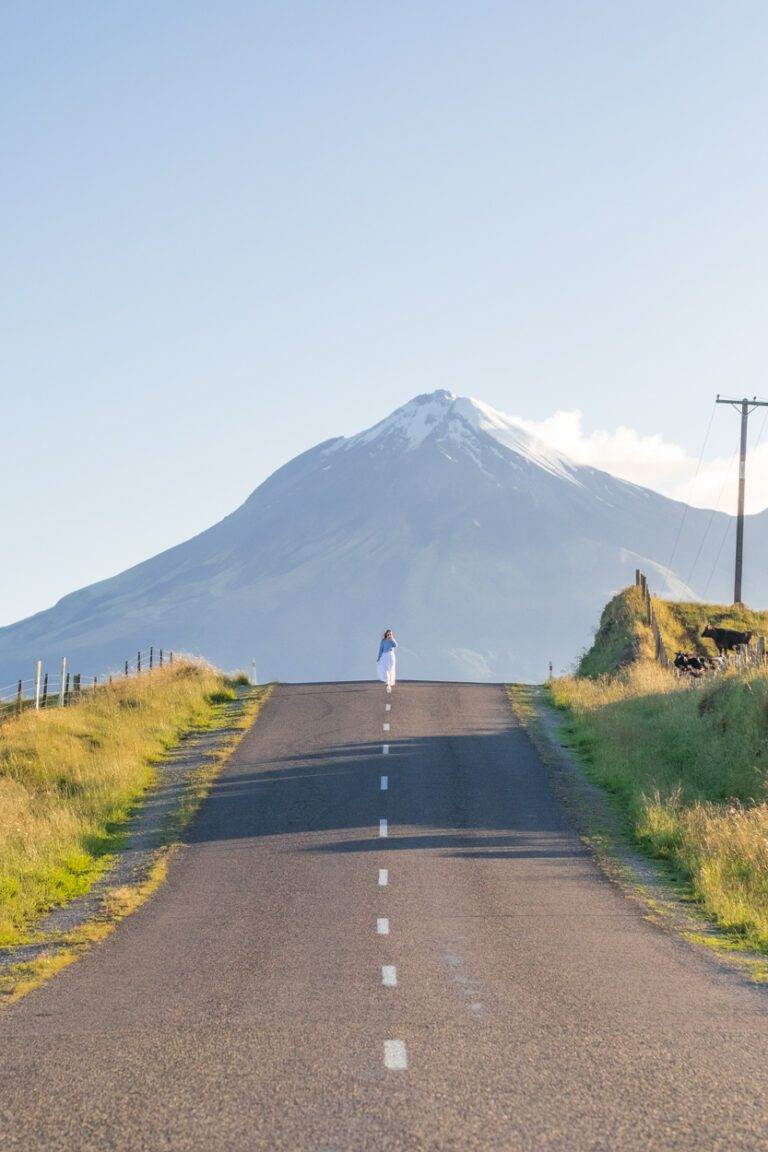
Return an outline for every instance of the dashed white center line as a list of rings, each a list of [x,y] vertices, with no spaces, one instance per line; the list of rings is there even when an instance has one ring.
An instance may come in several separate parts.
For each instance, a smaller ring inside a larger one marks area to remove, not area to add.
[[[383,754],[388,754],[389,752],[389,744],[383,744],[382,746],[382,750]]]
[[[382,775],[380,778],[380,791],[388,791],[388,776]]]
[[[391,704],[389,703],[388,702],[385,706],[385,711],[387,712],[391,712]]]
[[[383,722],[383,730],[389,733],[390,729],[390,723],[385,722],[384,724]]]
[[[383,886],[388,886],[388,869],[384,868],[378,870],[378,886],[385,887]]]
[[[386,818],[381,818],[379,821],[379,834],[380,838],[384,838],[388,837],[388,822]]]
[[[403,1070],[407,1069],[407,1056],[405,1044],[399,1040],[386,1040],[384,1043],[384,1063],[386,1067],[391,1070]]]
[[[377,934],[382,935],[389,935],[389,922],[388,918],[377,918]]]
[[[397,987],[397,981],[396,966],[392,965],[386,965],[381,968],[382,976],[382,984],[387,987]]]

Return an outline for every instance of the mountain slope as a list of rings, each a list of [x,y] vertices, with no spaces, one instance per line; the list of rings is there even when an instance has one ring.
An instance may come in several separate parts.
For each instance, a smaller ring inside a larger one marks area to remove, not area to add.
[[[703,581],[715,565],[712,593],[727,596],[730,555],[715,556],[727,517],[690,508],[673,573],[665,571],[684,509],[681,504],[592,468],[580,467],[534,440],[512,420],[478,402],[442,391],[415,398],[369,431],[319,444],[276,471],[231,515],[202,534],[115,577],[65,597],[54,608],[0,631],[0,684],[40,656],[50,664],[65,652],[83,670],[104,668],[146,642],[201,652],[228,668],[255,660],[262,679],[370,678],[379,633],[394,626],[400,640],[401,672],[408,677],[471,679],[541,678],[551,657],[559,667],[573,660],[588,641],[593,622],[609,594],[632,580],[635,566],[645,567],[655,587],[683,599],[698,594],[684,582],[710,525],[696,568]],[[768,539],[765,516],[749,518],[750,572],[764,571]]]

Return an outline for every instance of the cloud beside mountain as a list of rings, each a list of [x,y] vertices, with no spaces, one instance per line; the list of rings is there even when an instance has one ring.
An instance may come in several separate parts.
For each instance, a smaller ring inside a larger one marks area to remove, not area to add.
[[[705,460],[696,474],[699,461],[683,447],[658,435],[643,435],[629,427],[621,426],[613,430],[584,431],[582,411],[576,409],[559,411],[542,421],[533,421],[517,416],[515,421],[533,436],[579,463],[593,467],[700,508],[717,508],[731,513],[735,508],[737,493],[737,469],[735,455]],[[747,512],[757,513],[768,506],[768,442],[759,435],[765,426],[762,417],[753,438],[748,459]],[[734,445],[738,427],[734,424]]]

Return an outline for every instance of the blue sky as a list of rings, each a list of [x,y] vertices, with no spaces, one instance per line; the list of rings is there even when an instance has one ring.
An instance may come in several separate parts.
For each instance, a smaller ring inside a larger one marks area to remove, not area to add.
[[[31,3],[5,12],[0,61],[0,263],[0,379],[5,541],[13,544],[2,574],[0,623],[8,622],[195,533],[231,510],[278,464],[319,440],[369,425],[415,394],[443,386],[519,415],[546,433],[568,411],[574,449],[603,464],[641,444],[628,475],[678,495],[687,490],[716,392],[763,393],[768,344],[766,276],[768,180],[768,8],[758,3],[341,3]],[[737,435],[736,415],[717,410],[695,501],[712,504]],[[751,472],[751,507],[768,505],[768,434]]]

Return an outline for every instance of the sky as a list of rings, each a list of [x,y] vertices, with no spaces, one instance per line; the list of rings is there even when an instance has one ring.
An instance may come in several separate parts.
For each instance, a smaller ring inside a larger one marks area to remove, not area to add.
[[[0,440],[5,558],[0,577],[0,625],[42,609],[70,590],[111,575],[205,528],[235,508],[278,465],[320,440],[366,428],[416,394],[443,387],[499,407],[575,457],[702,506],[733,505],[738,416],[714,396],[767,395],[768,6],[754,2],[499,2],[200,3],[26,2],[5,11],[0,49]],[[752,417],[748,504],[753,512],[768,505],[768,437],[759,411]]]

